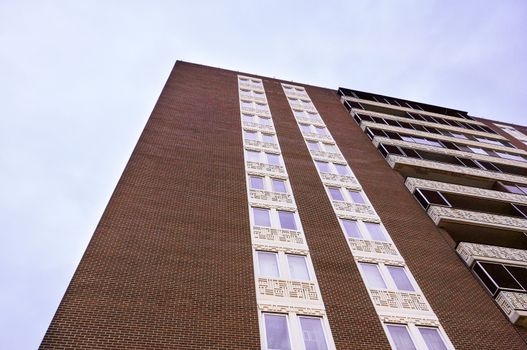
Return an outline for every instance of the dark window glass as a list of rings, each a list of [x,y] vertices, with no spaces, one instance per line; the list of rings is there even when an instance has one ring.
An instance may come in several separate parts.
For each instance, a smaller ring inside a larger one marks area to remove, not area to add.
[[[481,161],[478,160],[478,162],[484,169],[492,171],[496,171],[500,172],[500,171],[494,164],[489,162]]]
[[[448,125],[449,125],[447,121],[445,119],[436,117],[435,119],[439,124]]]
[[[438,122],[432,117],[428,115],[421,115],[423,119],[429,122],[436,123]]]
[[[511,204],[514,209],[519,215],[524,217],[527,218],[527,206],[523,205],[515,204]]]
[[[401,140],[401,138],[398,133],[389,131],[385,131],[385,134],[391,139]]]
[[[418,152],[415,151],[411,149],[405,148],[402,149],[406,156],[414,158],[421,158],[421,157]]]
[[[417,130],[425,132],[428,132],[426,128],[424,126],[416,124],[413,124],[414,129]]]
[[[477,275],[484,285],[485,285],[492,295],[495,295],[498,289],[497,287],[484,271],[482,267],[477,263],[476,263],[473,268],[474,273]]]
[[[372,117],[368,115],[360,114],[357,115],[360,116],[361,120],[364,121],[371,121],[369,122],[373,121]]]
[[[458,148],[454,143],[445,141],[441,141],[441,142],[446,148],[454,150],[458,150]]]
[[[459,161],[464,165],[468,167],[475,168],[480,168],[480,166],[478,166],[478,164],[473,161],[469,159],[463,158],[458,158]]]
[[[389,145],[380,145],[379,149],[380,148],[382,147],[387,154],[404,155],[397,146]],[[382,151],[381,152],[382,154]]]
[[[422,206],[425,210],[427,210],[429,206],[429,204],[426,199],[421,192],[416,190],[414,193],[414,196],[416,199]]]
[[[404,128],[410,129],[414,129],[414,128],[411,124],[404,122],[399,121],[399,125]]]
[[[372,129],[368,128],[367,131],[368,136],[371,138],[376,137],[374,136],[386,137],[388,137],[387,136],[383,130],[376,129]]]
[[[487,272],[497,285],[499,288],[514,289],[522,289],[520,285],[515,281],[513,277],[504,266],[500,264],[488,263],[480,262],[481,267]]]
[[[525,290],[527,290],[527,268],[523,267],[513,266],[506,266],[507,270],[509,271]]]
[[[381,124],[386,124],[385,120],[383,118],[372,116],[371,119],[375,122]]]
[[[440,132],[435,128],[427,126],[426,128],[428,132],[436,134],[440,134]]]
[[[451,206],[449,202],[441,195],[439,191],[434,191],[422,189],[417,189],[416,192],[420,192],[427,202],[431,204],[446,206],[450,207]]]
[[[397,121],[388,119],[386,119],[385,122],[389,125],[393,126],[400,127],[400,125]]]

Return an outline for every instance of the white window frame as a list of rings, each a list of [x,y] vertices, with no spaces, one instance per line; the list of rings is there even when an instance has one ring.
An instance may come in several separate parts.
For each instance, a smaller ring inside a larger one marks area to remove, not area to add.
[[[271,131],[269,132],[265,132],[253,130],[248,130],[244,129],[243,132],[243,138],[244,140],[257,141],[264,143],[277,145],[278,143],[277,138],[275,133]],[[264,134],[269,135],[273,137],[274,142],[270,142],[264,141]],[[251,139],[245,137],[246,133],[249,133],[256,134],[256,138],[255,140],[251,140]]]
[[[247,188],[251,190],[260,191],[266,191],[276,193],[288,194],[292,194],[292,190],[290,186],[290,184],[288,180],[284,178],[280,178],[266,175],[267,176],[251,174],[247,174]],[[258,177],[263,179],[263,181],[264,189],[256,189],[252,188],[251,183],[251,177]],[[280,192],[274,191],[273,180],[276,180],[283,181],[285,186],[286,192]]]
[[[298,253],[298,254],[289,253],[284,251],[279,251],[260,249],[254,249],[254,264],[257,277],[266,278],[272,278],[279,279],[302,282],[307,282],[316,283],[316,277],[315,272],[310,255]],[[276,254],[277,262],[278,263],[279,277],[270,277],[261,275],[260,271],[258,255],[259,252]],[[289,255],[294,256],[299,256],[304,257],[306,263],[307,271],[310,278],[306,280],[302,279],[293,279],[290,272],[290,268],[288,258]]]
[[[336,163],[327,161],[317,160],[313,159],[314,163],[315,161],[315,166],[318,172],[320,173],[322,172],[318,169],[317,162],[323,163],[327,163],[329,165],[330,171],[331,174],[341,176],[345,176],[352,177],[353,175],[353,173],[348,165],[344,163]],[[349,174],[347,175],[343,175],[339,174],[335,165],[336,164],[338,164],[346,167],[348,171]]]
[[[339,217],[339,224],[343,233],[347,239],[353,237],[348,237],[343,224],[341,220],[347,220],[354,221],[356,222],[359,229],[359,231],[362,237],[362,238],[359,239],[381,242],[385,242],[394,244],[391,238],[383,224],[379,222],[373,222],[360,220],[348,219]],[[374,240],[370,234],[370,233],[365,224],[365,222],[377,224],[379,224],[382,231],[383,231],[384,235],[387,238],[384,241]]]
[[[259,160],[254,162],[270,165],[277,166],[284,166],[284,163],[283,158],[280,153],[271,152],[267,151],[258,151],[250,149],[245,149],[245,152],[255,152],[259,153]],[[273,154],[279,157],[279,163],[281,163],[277,165],[273,164],[270,164],[268,161],[267,154]],[[248,159],[247,154],[248,153],[244,153],[244,158],[245,156],[246,161],[253,161]]]
[[[437,329],[443,343],[447,349],[451,350],[455,349],[453,345],[446,335],[446,334],[442,326],[430,326],[422,325],[411,323],[405,323],[383,322],[383,327],[388,339],[392,349],[396,349],[395,344],[387,327],[388,325],[401,326],[405,326],[416,349],[418,350],[425,349],[423,350],[429,349],[420,333],[418,328],[430,328]]]

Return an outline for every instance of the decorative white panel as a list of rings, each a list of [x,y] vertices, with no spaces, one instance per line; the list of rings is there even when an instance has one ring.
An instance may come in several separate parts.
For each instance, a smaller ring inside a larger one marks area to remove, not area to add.
[[[293,281],[280,279],[257,277],[258,293],[264,296],[273,297],[286,298],[303,299],[315,301],[319,301],[320,299],[315,284],[311,282]]]
[[[278,176],[282,175],[283,176],[287,176],[284,166],[265,164],[267,163],[261,163],[257,162],[247,161],[246,166],[247,170],[252,174],[259,174],[265,176],[265,175]]]
[[[376,307],[400,309],[422,311],[432,311],[421,293],[406,292],[378,289],[370,289],[369,290],[374,304]]]
[[[527,250],[518,249],[488,245],[465,242],[460,242],[455,250],[465,262],[470,267],[476,260],[491,261],[516,264],[517,265],[527,265]]]
[[[249,130],[265,132],[271,133],[275,134],[274,126],[251,122],[243,121],[242,124],[244,129]]]
[[[289,306],[273,304],[262,304],[264,303],[258,305],[258,309],[264,312],[284,313],[288,313],[292,312],[300,315],[323,316],[325,315],[325,310],[320,308],[301,307]]]
[[[319,173],[322,179],[324,184],[331,186],[356,188],[360,189],[361,188],[356,178],[355,177],[336,174],[328,173]]]
[[[496,298],[497,303],[503,311],[509,318],[512,323],[525,327],[527,326],[527,294],[523,293],[512,292],[506,291],[501,291]]]
[[[277,144],[272,143],[268,143],[255,140],[244,140],[246,150],[247,149],[249,149],[259,151],[267,151],[272,153],[276,153],[279,152],[279,148]]]
[[[333,144],[334,144],[334,142],[331,136],[327,135],[322,135],[315,133],[303,133],[304,137],[309,140],[327,142]]]
[[[249,200],[251,204],[256,203],[261,204],[258,206],[268,207],[279,208],[283,207],[288,209],[296,207],[294,203],[293,197],[288,193],[284,193],[253,189],[249,189]]]
[[[367,204],[359,204],[347,202],[339,201],[332,201],[335,210],[337,215],[342,218],[357,220],[363,220],[373,222],[380,222],[380,220],[371,206]]]
[[[519,231],[527,231],[527,219],[484,213],[459,209],[437,206],[430,206],[427,212],[436,225],[440,225],[444,222],[451,222],[464,223],[483,226],[487,226],[504,229]]]
[[[310,150],[311,156],[317,160],[325,161],[327,162],[344,163],[345,165],[345,161],[342,155],[338,153],[331,153],[327,152]]]

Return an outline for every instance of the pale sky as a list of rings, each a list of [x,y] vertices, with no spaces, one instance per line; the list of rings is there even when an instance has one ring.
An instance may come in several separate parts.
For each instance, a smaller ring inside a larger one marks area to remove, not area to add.
[[[35,349],[40,342],[95,228],[176,59],[333,88],[341,86],[465,110],[474,115],[526,125],[527,74],[527,1],[406,1],[147,1],[42,1],[2,0],[0,6],[0,162],[0,347],[7,349]]]

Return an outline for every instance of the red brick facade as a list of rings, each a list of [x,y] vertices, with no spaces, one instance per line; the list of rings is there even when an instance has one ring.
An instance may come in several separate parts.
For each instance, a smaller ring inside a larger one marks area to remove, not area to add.
[[[258,349],[260,345],[240,121],[236,72],[179,62],[175,66],[41,345],[41,349],[146,349]],[[516,328],[503,315],[463,263],[449,243],[404,186],[404,179],[389,166],[340,103],[336,91],[310,86],[305,87],[332,135],[392,237],[456,349],[526,349],[526,345]],[[367,292],[278,80],[263,78],[268,101],[326,309],[334,340],[338,349],[389,349],[389,344]]]

